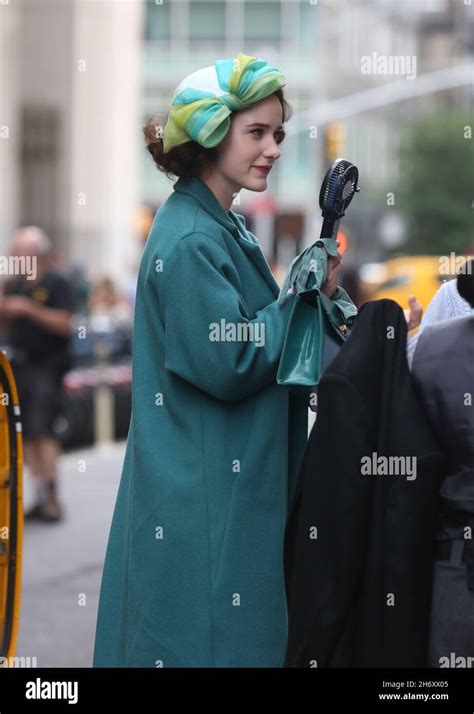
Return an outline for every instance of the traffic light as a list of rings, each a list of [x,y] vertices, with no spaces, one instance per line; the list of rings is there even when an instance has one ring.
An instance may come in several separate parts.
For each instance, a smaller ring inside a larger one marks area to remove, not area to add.
[[[342,255],[346,251],[347,247],[347,238],[345,233],[341,230],[339,230],[337,234],[337,236],[336,240],[339,241],[340,245],[338,249],[338,252]]]
[[[324,140],[325,160],[328,165],[336,159],[344,156],[346,140],[346,130],[344,124],[341,122],[334,122],[327,125],[324,132]]]

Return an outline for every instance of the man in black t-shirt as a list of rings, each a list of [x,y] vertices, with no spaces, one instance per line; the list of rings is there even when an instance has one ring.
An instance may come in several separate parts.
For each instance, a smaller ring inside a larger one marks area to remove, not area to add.
[[[4,285],[3,293],[0,297],[0,325],[6,328],[7,341],[12,351],[11,364],[19,394],[25,459],[35,479],[37,501],[25,515],[25,520],[36,519],[52,522],[60,520],[63,515],[63,508],[58,498],[57,487],[57,462],[60,451],[60,443],[54,429],[54,425],[60,410],[61,386],[63,374],[71,367],[70,346],[71,324],[73,305],[72,291],[66,279],[47,265],[51,248],[50,240],[42,230],[33,226],[17,229],[13,237],[10,256],[16,256],[18,265],[26,272],[10,276]]]

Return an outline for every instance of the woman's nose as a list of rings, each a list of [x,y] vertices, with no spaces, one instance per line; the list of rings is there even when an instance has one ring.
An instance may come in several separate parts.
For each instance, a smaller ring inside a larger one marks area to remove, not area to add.
[[[277,143],[273,140],[273,141],[267,148],[265,152],[265,156],[270,157],[271,157],[275,160],[279,158],[281,154],[280,150]]]

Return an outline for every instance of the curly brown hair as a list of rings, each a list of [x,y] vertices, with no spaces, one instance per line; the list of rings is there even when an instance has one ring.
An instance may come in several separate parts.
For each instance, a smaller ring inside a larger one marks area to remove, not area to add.
[[[217,147],[206,148],[192,140],[174,147],[168,152],[164,153],[162,135],[168,117],[162,114],[155,114],[148,120],[143,129],[147,149],[151,155],[159,171],[164,172],[170,180],[181,177],[185,178],[200,177],[203,171],[212,165],[217,157]],[[282,88],[274,92],[282,106],[284,123],[291,117],[293,112],[291,105],[285,99]],[[283,141],[285,134],[284,129],[278,142]],[[230,115],[231,122],[236,111]]]

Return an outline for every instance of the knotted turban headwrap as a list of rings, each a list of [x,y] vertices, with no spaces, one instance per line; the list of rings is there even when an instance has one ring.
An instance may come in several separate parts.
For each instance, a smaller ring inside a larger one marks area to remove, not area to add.
[[[175,90],[167,122],[163,134],[164,154],[173,147],[192,140],[207,148],[213,147],[220,143],[229,130],[231,113],[248,107],[273,93],[285,85],[286,79],[285,75],[275,67],[268,64],[265,60],[239,53],[235,59],[217,60],[213,65],[199,70],[185,77]]]

